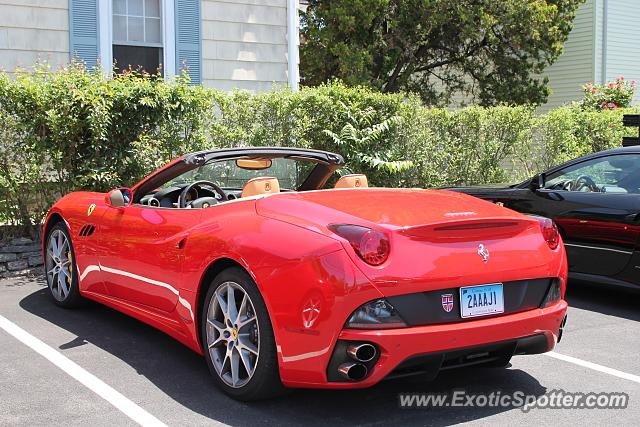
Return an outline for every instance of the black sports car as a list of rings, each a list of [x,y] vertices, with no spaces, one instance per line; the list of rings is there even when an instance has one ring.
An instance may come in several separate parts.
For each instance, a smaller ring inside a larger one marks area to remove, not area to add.
[[[582,157],[553,168],[526,181],[506,188],[487,188],[473,187],[451,188],[504,206],[523,213],[545,216],[554,219],[564,240],[569,262],[570,278],[608,284],[639,286],[640,280],[640,146],[632,146],[603,151]]]

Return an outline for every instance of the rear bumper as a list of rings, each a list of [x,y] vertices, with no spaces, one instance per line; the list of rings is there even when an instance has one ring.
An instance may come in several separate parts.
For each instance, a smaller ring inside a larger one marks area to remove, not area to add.
[[[339,335],[338,340],[345,341],[368,342],[373,344],[379,349],[379,356],[363,380],[348,382],[328,381],[320,383],[300,383],[285,381],[286,385],[292,387],[333,388],[339,389],[362,388],[373,386],[385,378],[402,374],[404,369],[422,365],[428,367],[427,371],[435,376],[440,370],[465,364],[454,360],[465,361],[470,356],[482,353],[503,354],[512,347],[514,354],[534,354],[553,350],[560,333],[560,327],[567,310],[567,303],[562,300],[552,306],[503,316],[458,323],[424,326],[386,330],[360,330],[344,329]]]

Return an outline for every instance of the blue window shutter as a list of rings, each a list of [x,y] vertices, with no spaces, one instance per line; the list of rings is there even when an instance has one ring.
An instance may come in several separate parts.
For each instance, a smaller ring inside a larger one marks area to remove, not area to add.
[[[200,84],[202,80],[201,38],[201,17],[200,0],[175,0],[176,56],[176,67],[178,70],[187,69],[192,84]]]
[[[85,62],[88,67],[93,67],[97,64],[98,56],[98,0],[70,0],[69,10],[70,20],[70,54],[72,58]]]

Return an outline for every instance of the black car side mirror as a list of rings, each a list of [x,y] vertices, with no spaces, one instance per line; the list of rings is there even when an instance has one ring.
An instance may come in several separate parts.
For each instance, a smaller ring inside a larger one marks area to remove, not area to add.
[[[545,182],[545,175],[541,173],[537,175],[532,178],[529,184],[529,188],[531,191],[535,191],[544,188]]]

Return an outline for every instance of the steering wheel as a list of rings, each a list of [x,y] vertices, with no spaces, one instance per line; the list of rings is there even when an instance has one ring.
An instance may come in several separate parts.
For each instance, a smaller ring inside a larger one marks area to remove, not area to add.
[[[186,201],[186,197],[190,190],[195,187],[207,186],[212,188],[217,194],[221,196],[221,201],[227,201],[228,199],[224,192],[219,186],[212,182],[205,180],[200,180],[192,183],[183,188],[178,198],[178,208],[186,208],[187,203]]]
[[[584,187],[588,188],[591,192],[600,192],[599,188],[592,178],[586,175],[582,175],[575,180],[572,187],[572,191],[581,191]]]

